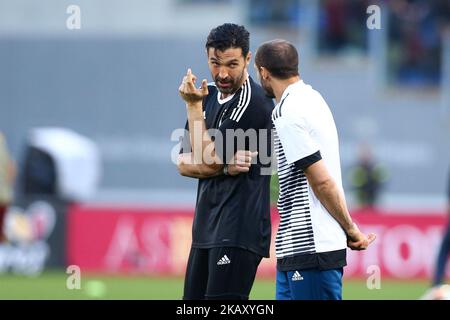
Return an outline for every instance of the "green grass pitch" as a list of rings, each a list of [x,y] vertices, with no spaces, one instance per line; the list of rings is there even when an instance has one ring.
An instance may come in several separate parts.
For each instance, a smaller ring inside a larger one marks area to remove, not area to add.
[[[122,276],[98,274],[81,275],[81,288],[69,290],[66,285],[68,275],[62,272],[46,272],[39,277],[30,277],[14,275],[0,275],[0,299],[121,299],[141,299],[176,300],[181,299],[183,286],[183,279],[179,277]],[[350,280],[344,279],[343,299],[348,300],[356,300],[360,299],[369,300],[380,299],[413,300],[419,299],[428,287],[428,281],[412,280],[397,281],[385,279],[381,281],[381,288],[369,290],[364,280]],[[275,286],[274,279],[256,279],[250,298],[254,300],[270,300],[274,299]]]

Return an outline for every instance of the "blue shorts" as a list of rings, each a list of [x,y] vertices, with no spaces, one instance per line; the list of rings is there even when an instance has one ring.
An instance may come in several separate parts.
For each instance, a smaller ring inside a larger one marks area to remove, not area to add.
[[[322,270],[308,269],[310,270],[289,271],[285,272],[277,270],[276,281],[276,300],[342,300],[342,282],[343,268],[336,268],[338,269]]]

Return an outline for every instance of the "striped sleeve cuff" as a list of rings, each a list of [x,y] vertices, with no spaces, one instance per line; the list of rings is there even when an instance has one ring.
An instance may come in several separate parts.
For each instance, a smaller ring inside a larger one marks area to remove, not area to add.
[[[297,169],[304,170],[311,165],[318,161],[322,159],[322,157],[320,151],[320,150],[308,156],[301,159],[297,160],[294,164]]]

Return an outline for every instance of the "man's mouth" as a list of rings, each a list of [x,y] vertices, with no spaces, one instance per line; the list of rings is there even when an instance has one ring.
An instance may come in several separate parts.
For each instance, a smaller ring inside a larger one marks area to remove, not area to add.
[[[223,82],[219,81],[219,85],[220,87],[229,88],[231,86],[231,82]]]

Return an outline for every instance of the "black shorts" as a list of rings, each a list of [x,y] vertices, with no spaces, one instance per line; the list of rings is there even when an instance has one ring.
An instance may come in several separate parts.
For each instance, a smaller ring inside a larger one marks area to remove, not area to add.
[[[261,261],[262,257],[250,251],[235,247],[218,247],[209,249],[191,248],[190,252],[185,279],[183,299],[188,300],[219,299],[247,300],[249,296],[255,277],[258,266]]]

